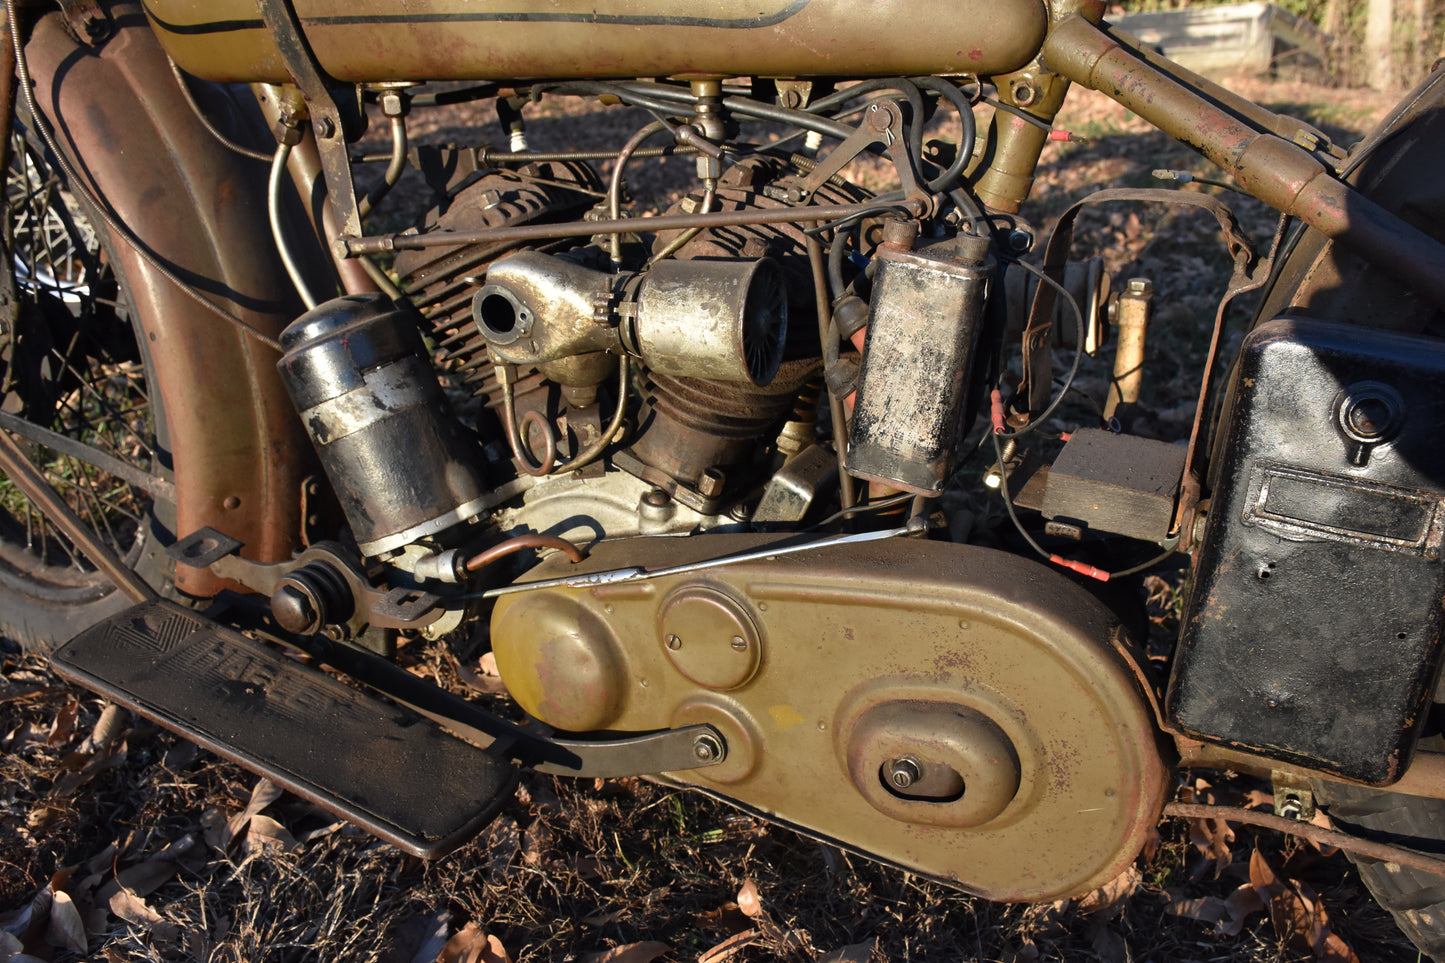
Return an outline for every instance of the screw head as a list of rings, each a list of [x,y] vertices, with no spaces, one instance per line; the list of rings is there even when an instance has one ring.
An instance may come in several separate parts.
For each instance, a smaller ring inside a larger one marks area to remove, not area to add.
[[[746,639],[741,636],[733,636],[731,640],[731,646],[734,650],[743,651],[748,648],[748,643]]]
[[[667,648],[671,650],[676,650],[680,649],[682,645],[682,641],[678,635],[674,634],[669,634],[665,640]]]
[[[911,756],[905,756],[889,760],[884,767],[886,777],[893,788],[902,790],[911,787],[921,776],[921,767],[917,759]]]

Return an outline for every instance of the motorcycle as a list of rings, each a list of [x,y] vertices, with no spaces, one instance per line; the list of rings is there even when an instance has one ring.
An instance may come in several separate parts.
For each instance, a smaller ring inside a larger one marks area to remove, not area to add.
[[[0,519],[0,629],[50,656],[57,671],[419,855],[435,858],[475,835],[509,798],[520,767],[576,777],[638,775],[697,790],[851,851],[995,900],[1050,900],[1098,888],[1132,863],[1163,814],[1232,819],[1308,835],[1316,805],[1348,832],[1328,832],[1423,953],[1445,959],[1436,859],[1445,789],[1436,718],[1445,460],[1432,440],[1445,375],[1445,251],[1434,171],[1445,86],[1435,71],[1362,143],[1346,151],[1313,128],[1243,100],[1105,24],[1100,0],[777,1],[745,10],[671,2],[343,5],[317,0],[62,0],[54,5],[8,1],[0,95],[9,115],[0,464],[9,478]],[[1097,259],[1070,258],[1078,211],[1096,203],[1180,205],[1213,216],[1232,261],[1186,445],[1129,433],[1153,293],[1136,280],[1115,291]],[[1043,244],[1026,214],[1033,176],[1071,84],[1094,88],[1197,150],[1282,217],[1267,250],[1257,250],[1216,195],[1181,189],[1103,190],[1065,212]],[[439,644],[484,635],[518,714],[440,689],[397,666],[397,647]],[[561,98],[645,110],[651,121],[597,152],[530,147],[526,116]],[[1179,635],[1161,672],[1132,625],[1140,574],[1184,556],[1192,572]],[[1275,814],[1170,802],[1182,767],[1254,772],[1274,781]],[[407,128],[429,111],[473,101],[490,105],[508,145],[413,143]],[[642,217],[625,189],[628,168],[663,156],[696,166],[694,188],[660,215]],[[1114,376],[1105,409],[1060,434],[1053,426],[1084,357],[1112,351]],[[388,220],[385,197],[410,168],[430,193],[421,219]],[[1246,294],[1259,303],[1239,351],[1227,357],[1226,314]],[[370,122],[386,127],[391,148],[374,159],[357,147]],[[897,187],[865,187],[851,164],[871,158]],[[353,168],[386,165],[365,190]],[[958,134],[924,139],[941,116]]]

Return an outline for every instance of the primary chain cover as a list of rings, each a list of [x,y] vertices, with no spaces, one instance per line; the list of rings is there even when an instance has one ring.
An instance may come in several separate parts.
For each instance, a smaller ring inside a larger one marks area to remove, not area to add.
[[[1155,726],[1117,622],[1101,604],[1069,580],[1032,562],[987,549],[936,542],[894,539],[730,565],[640,582],[583,588],[549,588],[502,597],[493,613],[493,645],[501,674],[523,709],[563,730],[645,731],[696,723],[712,724],[727,740],[727,760],[718,766],[664,777],[709,791],[840,845],[996,900],[1044,900],[1074,895],[1101,885],[1126,868],[1155,826],[1166,789],[1166,770],[1155,742]],[[758,549],[778,536],[707,535],[601,542],[579,566],[559,556],[542,563],[528,578],[547,578],[635,565],[672,566]]]

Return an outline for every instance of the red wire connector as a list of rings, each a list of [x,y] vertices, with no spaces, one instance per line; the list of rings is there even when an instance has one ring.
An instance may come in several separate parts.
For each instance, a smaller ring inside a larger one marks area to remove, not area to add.
[[[991,415],[994,434],[1002,434],[1006,433],[1005,422],[1005,409],[1001,393],[996,387],[990,392]]]
[[[1085,576],[1105,583],[1110,580],[1111,574],[1108,572],[1082,562],[1066,559],[1056,554],[1051,554],[1048,559],[1053,563]]]
[[[1070,131],[1058,129],[1051,129],[1048,134],[1048,140],[1054,142],[1087,143],[1087,138],[1075,134]]]

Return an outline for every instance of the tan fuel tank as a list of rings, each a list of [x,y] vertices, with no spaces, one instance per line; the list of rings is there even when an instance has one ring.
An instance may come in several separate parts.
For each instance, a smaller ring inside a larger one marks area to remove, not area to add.
[[[1046,36],[1047,10],[1040,0],[703,0],[296,0],[295,9],[322,69],[339,81],[676,77],[689,74],[774,77],[829,76],[859,77],[934,74],[996,74],[1019,68],[1034,56]],[[280,56],[263,25],[256,0],[144,0],[162,45],[182,69],[201,78],[229,82],[283,82],[288,79]]]

